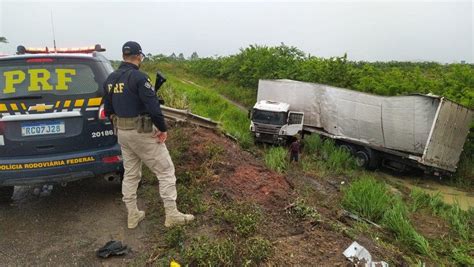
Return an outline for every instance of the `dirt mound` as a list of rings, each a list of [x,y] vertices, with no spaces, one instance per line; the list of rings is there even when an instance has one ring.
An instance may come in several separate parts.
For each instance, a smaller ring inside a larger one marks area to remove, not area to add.
[[[227,173],[226,176],[219,180],[219,184],[224,188],[226,188],[228,193],[235,199],[240,200],[251,200],[266,206],[281,206],[288,202],[288,196],[290,187],[284,178],[280,175],[271,172],[257,165],[248,163],[236,167],[235,171],[231,173]]]
[[[213,171],[213,185],[221,189],[231,200],[255,202],[269,208],[277,206],[280,207],[288,204],[288,198],[290,194],[290,185],[282,175],[266,169],[263,163],[259,161],[250,153],[242,150],[233,141],[226,139],[226,137],[217,135],[212,131],[200,129],[193,129],[190,135],[192,140],[188,152],[191,156],[188,158],[195,162],[187,163],[192,165],[201,164],[207,164]],[[222,148],[223,149],[216,149],[216,145]]]

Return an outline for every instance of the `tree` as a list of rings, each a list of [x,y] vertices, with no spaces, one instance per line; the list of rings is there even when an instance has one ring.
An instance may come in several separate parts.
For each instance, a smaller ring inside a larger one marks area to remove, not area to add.
[[[175,58],[177,58],[175,53],[173,52],[169,57],[170,59],[175,60],[177,59]]]
[[[7,37],[4,37],[0,36],[0,43],[8,43],[7,39],[5,38]]]
[[[180,53],[178,56],[178,60],[183,61],[185,60],[185,58],[183,54],[184,53]]]
[[[191,60],[195,60],[200,58],[199,57],[197,53],[198,52],[193,52],[191,56],[190,57]]]

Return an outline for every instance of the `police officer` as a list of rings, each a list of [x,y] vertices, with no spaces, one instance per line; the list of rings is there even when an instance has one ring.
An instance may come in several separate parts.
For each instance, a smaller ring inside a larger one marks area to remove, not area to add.
[[[117,131],[118,141],[121,147],[125,172],[122,187],[123,199],[128,212],[128,228],[133,229],[145,218],[145,212],[138,210],[136,198],[138,185],[141,179],[141,173],[142,161],[156,175],[159,181],[160,195],[163,201],[166,215],[165,222],[166,227],[186,223],[193,220],[195,216],[188,214],[184,214],[178,211],[176,204],[177,193],[175,185],[176,181],[174,166],[166,146],[167,130],[165,122],[155,90],[148,76],[139,70],[141,63],[144,58],[141,47],[137,42],[129,41],[122,46],[123,61],[118,69],[109,75],[104,85],[106,94],[104,98],[104,107],[106,115],[110,117]]]

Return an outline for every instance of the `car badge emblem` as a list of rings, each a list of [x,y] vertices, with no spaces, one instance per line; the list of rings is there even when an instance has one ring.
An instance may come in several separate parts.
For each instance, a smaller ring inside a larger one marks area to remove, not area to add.
[[[41,112],[45,112],[45,111],[53,108],[53,105],[39,104],[34,105],[36,106],[30,106],[28,109],[28,111],[34,111]]]

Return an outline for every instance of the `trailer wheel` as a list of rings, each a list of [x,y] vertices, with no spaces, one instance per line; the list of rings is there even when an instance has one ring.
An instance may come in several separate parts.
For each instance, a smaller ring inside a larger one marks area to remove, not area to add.
[[[368,168],[369,162],[370,162],[370,158],[367,152],[363,150],[362,150],[355,152],[355,157],[357,166],[361,168]]]
[[[374,170],[378,168],[380,164],[380,160],[379,156],[376,152],[372,150],[367,148],[367,149],[360,150],[355,153],[356,162],[357,166],[370,170]]]
[[[350,155],[354,155],[356,154],[356,150],[354,146],[347,144],[341,144],[339,147],[340,149],[345,151],[349,153]]]
[[[4,187],[0,187],[0,203],[3,203],[10,202],[14,192],[14,186],[6,186]]]

